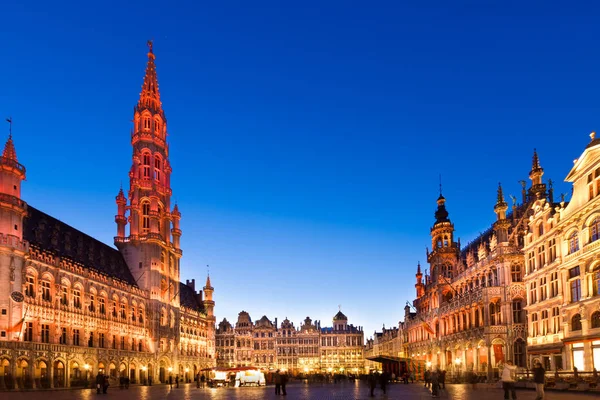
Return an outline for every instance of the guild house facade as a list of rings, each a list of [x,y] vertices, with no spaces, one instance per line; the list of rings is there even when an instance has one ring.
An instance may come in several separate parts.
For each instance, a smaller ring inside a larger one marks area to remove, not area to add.
[[[340,311],[333,317],[333,327],[321,327],[320,321],[313,322],[308,316],[298,329],[287,318],[279,325],[276,318],[273,323],[265,316],[254,323],[246,311],[241,311],[235,327],[225,319],[219,323],[216,333],[217,365],[221,367],[229,367],[252,366],[264,370],[278,369],[288,371],[293,374],[304,373],[329,373],[354,374],[364,372],[364,333],[362,328],[349,324],[346,316]]]
[[[208,277],[202,290],[196,290],[195,280],[180,282],[181,236],[179,209],[171,201],[169,149],[167,141],[167,123],[160,99],[153,49],[149,41],[148,61],[140,98],[134,109],[131,141],[133,153],[128,193],[121,189],[116,198],[116,216],[117,234],[114,240],[116,248],[107,245],[28,204],[21,196],[21,185],[27,170],[18,161],[12,135],[7,139],[0,162],[0,388],[66,387],[81,384],[101,372],[113,378],[127,376],[132,382],[165,381],[170,376],[191,380],[199,370],[215,365],[213,288]]]

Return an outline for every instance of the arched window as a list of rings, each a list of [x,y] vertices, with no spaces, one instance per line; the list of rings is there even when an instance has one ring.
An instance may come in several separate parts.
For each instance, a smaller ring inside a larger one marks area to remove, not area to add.
[[[516,264],[513,264],[511,267],[511,274],[512,282],[522,282],[522,273],[520,265]]]
[[[581,316],[580,314],[576,314],[572,317],[571,322],[571,330],[574,331],[582,331]]]
[[[159,134],[160,132],[161,124],[160,126],[160,122],[157,118],[154,122],[154,129],[155,133]]]
[[[544,230],[543,223],[540,223],[538,226],[538,236],[540,236],[540,237],[544,234]]]
[[[571,254],[579,250],[578,232],[573,232],[569,237],[568,244],[569,242],[569,254]]]
[[[143,128],[144,126],[144,130],[150,130],[151,125],[150,118],[149,116],[144,116],[143,123],[144,123]]]
[[[600,239],[600,218],[595,218],[591,223],[589,227],[590,231],[590,242],[593,242],[599,239]]]
[[[151,163],[151,157],[149,153],[144,153],[142,158],[143,170],[143,178],[146,179],[150,179],[151,177],[151,173],[150,169]]]
[[[443,245],[444,247],[448,247],[449,245],[448,237],[446,236],[444,236],[444,241]]]
[[[156,180],[160,182],[161,180],[161,160],[159,157],[155,157],[154,162],[155,180]]]
[[[150,229],[150,216],[149,218],[150,210],[150,203],[145,201],[142,205],[142,233],[148,233]]]

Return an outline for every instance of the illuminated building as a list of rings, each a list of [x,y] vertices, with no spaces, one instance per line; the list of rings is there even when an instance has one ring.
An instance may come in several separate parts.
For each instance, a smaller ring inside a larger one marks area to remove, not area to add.
[[[177,206],[172,207],[170,182],[171,168],[168,157],[167,124],[160,99],[153,50],[150,42],[147,66],[139,101],[134,109],[132,139],[133,155],[128,195],[121,189],[117,196],[117,235],[114,239],[117,250],[34,208],[21,199],[21,183],[25,177],[25,167],[18,163],[12,136],[8,137],[0,163],[0,387],[59,387],[82,384],[86,378],[92,379],[99,371],[114,377],[127,376],[134,382],[146,381],[150,377],[156,382],[165,380],[170,375],[191,380],[200,369],[214,365],[214,315],[213,288],[208,278],[203,292],[195,290],[195,280],[180,283],[181,235],[180,223],[181,215]]]
[[[265,316],[253,323],[248,313],[243,311],[238,314],[238,321],[234,329],[226,319],[220,323],[216,333],[217,365],[224,367],[254,366],[264,370],[280,369],[288,371],[293,374],[304,373],[362,373],[364,369],[364,334],[361,327],[356,327],[348,324],[345,315],[340,312],[334,317],[333,327],[321,328],[319,321],[313,322],[308,316],[298,330],[287,318],[278,326],[277,319],[272,322]]]
[[[499,364],[511,358],[518,367],[526,367],[526,350],[527,328],[525,313],[526,292],[523,280],[525,262],[522,249],[530,210],[536,199],[552,198],[552,189],[546,192],[546,185],[542,183],[538,157],[534,151],[533,167],[530,176],[532,184],[528,191],[522,181],[522,203],[518,204],[514,196],[511,214],[507,214],[508,206],[504,198],[502,187],[498,187],[496,203],[494,207],[496,222],[467,246],[461,249],[460,240],[455,241],[454,228],[445,205],[446,200],[440,193],[434,224],[430,232],[432,240],[432,252],[426,251],[431,273],[424,276],[419,265],[416,276],[416,298],[413,303],[415,313],[406,307],[403,328],[405,332],[405,353],[420,374],[426,366],[446,370],[452,374],[473,371],[490,379],[497,373]]]
[[[546,370],[573,370],[574,366],[581,372],[600,368],[600,239],[600,169],[600,140],[592,133],[591,140],[565,179],[574,185],[570,202],[561,201],[556,203],[542,195],[534,201],[531,208],[532,212],[525,241],[524,252],[527,262],[524,280],[527,287],[528,341],[529,366],[533,366],[535,361],[541,361]],[[538,165],[535,177],[536,184],[540,186],[543,169]]]

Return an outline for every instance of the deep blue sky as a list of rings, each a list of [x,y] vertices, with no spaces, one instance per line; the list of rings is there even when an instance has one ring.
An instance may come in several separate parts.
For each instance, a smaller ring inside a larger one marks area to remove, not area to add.
[[[182,278],[206,279],[206,264],[210,264],[218,319],[235,320],[240,309],[248,310],[252,317],[289,318],[297,324],[308,315],[328,326],[340,303],[353,324],[364,325],[368,338],[377,327],[395,325],[402,318],[405,301],[414,297],[414,275],[417,261],[424,263],[438,190],[438,176],[441,172],[449,213],[464,244],[492,224],[497,182],[503,182],[506,193],[519,194],[518,180],[527,179],[533,149],[537,147],[546,175],[556,181],[556,193],[571,191],[562,181],[588,141],[588,132],[600,128],[598,7],[592,4],[576,9],[552,8],[548,2],[530,3],[430,2],[417,6],[391,2],[302,2],[207,2],[159,1],[97,2],[95,7],[81,2],[10,1],[3,5],[0,29],[0,114],[12,115],[18,159],[29,169],[22,197],[31,204],[111,245],[116,231],[114,198],[122,181],[126,186],[131,159],[130,135],[132,111],[139,94],[146,61],[146,40],[153,37],[162,99],[169,124],[174,195],[182,212]]]

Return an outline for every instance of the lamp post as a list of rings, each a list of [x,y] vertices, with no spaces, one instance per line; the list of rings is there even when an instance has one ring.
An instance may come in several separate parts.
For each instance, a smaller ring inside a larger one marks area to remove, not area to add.
[[[87,382],[89,379],[89,375],[90,365],[86,363],[85,365],[84,363],[84,369],[86,372],[86,376],[85,378]]]
[[[145,386],[147,383],[147,379],[146,374],[147,368],[146,366],[142,366],[141,369],[143,373],[143,377],[142,384]]]
[[[457,357],[454,361],[457,369],[457,379],[461,378],[460,377],[460,369],[462,361],[461,358]]]
[[[189,370],[190,372],[189,368],[185,368],[186,376],[186,382],[190,383],[188,382],[190,382],[189,377]]]

